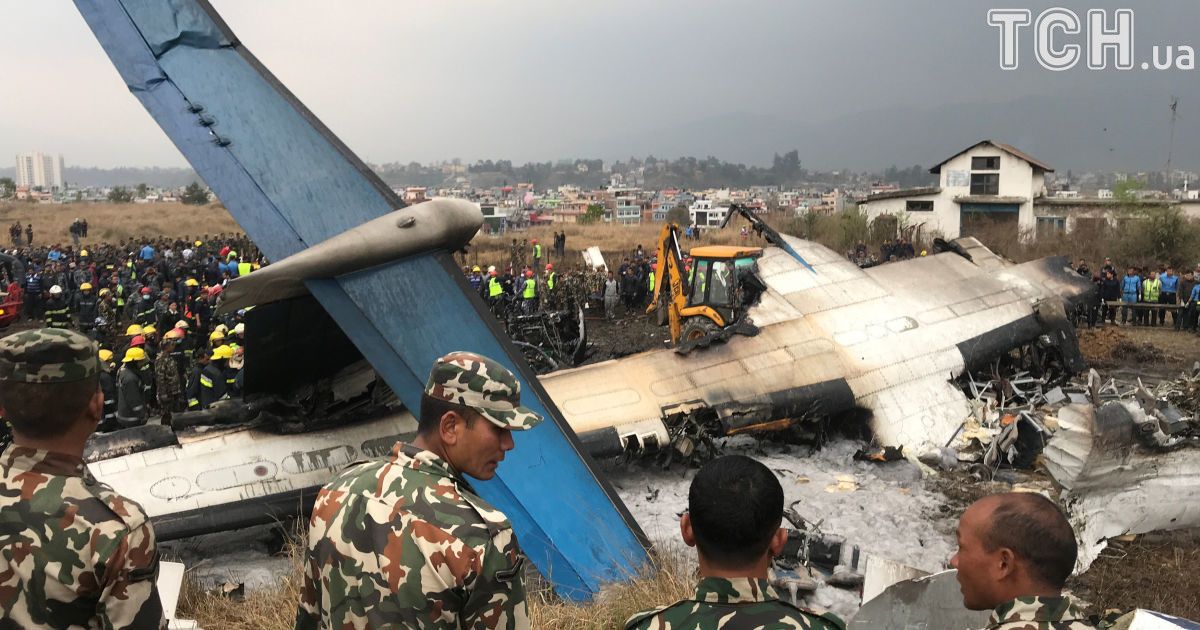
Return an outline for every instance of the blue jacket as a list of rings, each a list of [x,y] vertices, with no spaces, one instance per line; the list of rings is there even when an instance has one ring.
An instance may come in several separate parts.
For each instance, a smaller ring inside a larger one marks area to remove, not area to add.
[[[1178,292],[1179,275],[1170,274],[1164,274],[1160,277],[1161,283],[1161,289],[1162,293],[1169,293],[1173,294]]]
[[[1137,302],[1141,286],[1141,277],[1136,275],[1131,276],[1127,275],[1122,278],[1122,301],[1132,303]]]
[[[1200,283],[1193,287],[1190,298],[1190,301],[1194,302],[1200,299]]]

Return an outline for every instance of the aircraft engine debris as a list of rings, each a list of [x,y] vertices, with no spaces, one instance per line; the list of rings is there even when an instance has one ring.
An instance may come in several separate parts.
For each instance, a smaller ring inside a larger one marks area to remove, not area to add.
[[[1063,488],[1061,501],[1067,511],[1080,544],[1077,572],[1086,570],[1105,547],[1107,539],[1122,535],[1200,526],[1200,451],[1197,447],[1197,426],[1194,418],[1181,430],[1177,409],[1146,411],[1144,402],[1138,400],[1109,401],[1098,407],[1090,405],[1070,405],[1060,410],[1058,418],[1059,429],[1044,451],[1045,465],[1053,480]]]

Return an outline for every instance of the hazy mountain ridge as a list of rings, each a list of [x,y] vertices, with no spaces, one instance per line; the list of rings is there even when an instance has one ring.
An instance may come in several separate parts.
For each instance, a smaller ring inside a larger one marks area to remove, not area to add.
[[[982,139],[993,139],[1013,145],[1061,171],[1160,171],[1166,166],[1170,132],[1168,102],[1171,95],[1144,91],[1116,91],[1100,93],[1079,93],[1066,98],[1034,96],[1001,103],[939,105],[926,108],[883,107],[822,122],[751,113],[736,112],[649,129],[596,132],[581,142],[578,134],[563,133],[561,144],[544,149],[557,154],[542,159],[554,160],[574,156],[599,156],[610,162],[652,156],[662,159],[714,157],[728,163],[768,167],[773,156],[796,148],[806,169],[824,171],[844,169],[880,173],[890,165],[933,165]],[[87,186],[135,186],[140,183],[161,187],[179,187],[200,179],[191,168],[90,168],[67,166],[65,176],[69,184]],[[1174,136],[1173,167],[1200,171],[1200,97],[1182,99]],[[376,168],[389,183],[436,185],[442,178],[432,173],[418,180],[400,175],[391,164]],[[0,167],[0,177],[14,177],[14,167]]]

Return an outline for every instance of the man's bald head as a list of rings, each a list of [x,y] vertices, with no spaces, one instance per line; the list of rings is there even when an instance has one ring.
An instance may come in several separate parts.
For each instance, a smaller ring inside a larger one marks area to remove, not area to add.
[[[1027,493],[1010,493],[986,497],[974,503],[961,517],[957,533],[958,549],[950,564],[957,569],[965,605],[972,610],[986,610],[1017,597],[1028,596],[1058,596],[1075,565],[1077,549],[1073,531],[1056,504],[1040,495]]]
[[[1073,530],[1057,504],[1042,495],[1034,493],[1007,493],[986,497],[976,504],[992,508],[983,542],[989,550],[1004,548],[1012,549],[1017,556],[1026,561],[1030,576],[1049,586],[1061,589],[1073,570],[1077,556],[1077,546]]]

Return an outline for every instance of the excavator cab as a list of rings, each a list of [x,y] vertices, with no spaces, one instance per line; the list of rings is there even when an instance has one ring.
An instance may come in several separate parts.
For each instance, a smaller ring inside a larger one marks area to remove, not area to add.
[[[763,252],[762,247],[704,246],[693,248],[689,253],[694,262],[688,278],[686,305],[678,312],[683,323],[679,343],[693,343],[712,338],[727,327],[742,320],[747,310],[766,287],[754,273],[756,262]]]

